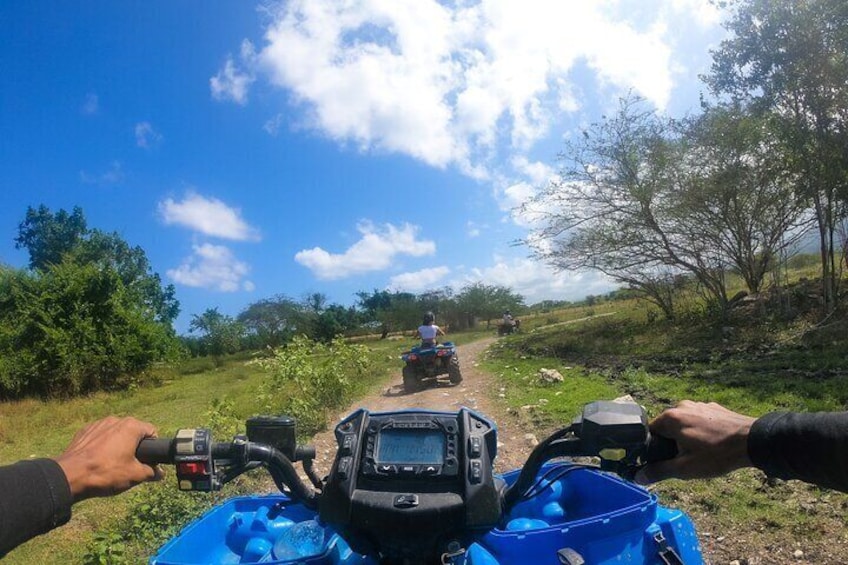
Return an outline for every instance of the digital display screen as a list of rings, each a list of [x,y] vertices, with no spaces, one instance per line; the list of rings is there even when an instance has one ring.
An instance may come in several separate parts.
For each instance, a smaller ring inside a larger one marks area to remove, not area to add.
[[[380,433],[379,437],[376,460],[381,463],[410,464],[442,464],[445,450],[445,436],[440,430],[396,429],[385,429]]]

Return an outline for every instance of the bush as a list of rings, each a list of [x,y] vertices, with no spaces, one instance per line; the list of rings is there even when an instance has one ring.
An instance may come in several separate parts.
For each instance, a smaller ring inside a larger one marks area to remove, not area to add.
[[[99,390],[126,388],[157,360],[165,357],[173,350],[174,338],[169,324],[156,321],[152,312],[138,303],[135,294],[126,287],[118,273],[112,268],[63,262],[39,273],[6,270],[0,271],[0,360],[0,397],[12,398],[26,395],[67,396]]]
[[[285,414],[297,419],[302,434],[318,430],[325,422],[326,411],[343,406],[348,399],[355,380],[364,376],[370,365],[367,347],[360,345],[349,344],[338,338],[329,343],[314,342],[303,336],[298,336],[285,346],[276,349],[270,358],[254,361],[270,373],[261,386],[261,396],[266,412],[278,414]],[[297,394],[289,394],[293,389]]]

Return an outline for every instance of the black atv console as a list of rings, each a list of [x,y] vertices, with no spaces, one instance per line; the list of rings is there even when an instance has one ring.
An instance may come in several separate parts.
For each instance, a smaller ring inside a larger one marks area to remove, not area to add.
[[[447,532],[496,526],[501,514],[500,494],[504,484],[493,476],[492,463],[496,455],[496,427],[484,417],[464,407],[455,413],[414,410],[373,414],[361,408],[339,423],[335,430],[338,447],[336,458],[319,502],[320,518],[347,533],[355,551],[371,546],[371,540],[379,536],[384,553],[391,557],[419,556],[442,551],[451,540],[446,538]]]

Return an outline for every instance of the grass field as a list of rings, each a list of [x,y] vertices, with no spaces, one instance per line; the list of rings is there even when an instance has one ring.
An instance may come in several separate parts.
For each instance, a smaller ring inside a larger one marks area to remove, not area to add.
[[[498,376],[506,403],[535,426],[539,438],[570,421],[586,402],[630,394],[653,415],[683,399],[718,402],[734,410],[753,416],[780,410],[815,411],[848,410],[848,324],[839,315],[818,326],[802,318],[780,321],[743,312],[718,324],[695,323],[694,318],[676,322],[648,321],[643,304],[632,301],[615,301],[593,309],[595,314],[616,311],[614,315],[598,317],[572,324],[550,323],[501,341],[492,349],[484,366]],[[845,528],[848,524],[848,496],[796,482],[769,481],[757,470],[744,470],[719,479],[696,481],[668,481],[655,487],[664,503],[686,510],[695,520],[704,546],[719,564],[754,554],[774,556],[751,561],[758,563],[783,563],[778,554],[791,558],[793,551],[802,547],[811,563],[838,563],[833,557],[848,550]],[[563,384],[540,384],[537,375],[541,367],[558,369],[564,376]]]

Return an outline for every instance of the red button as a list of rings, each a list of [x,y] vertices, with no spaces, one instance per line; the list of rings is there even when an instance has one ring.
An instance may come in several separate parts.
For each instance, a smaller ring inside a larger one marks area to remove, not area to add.
[[[178,465],[178,470],[179,474],[184,476],[189,475],[206,475],[206,465],[202,462],[183,462]]]

